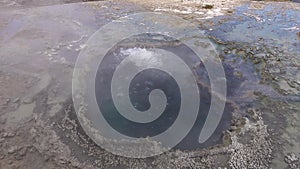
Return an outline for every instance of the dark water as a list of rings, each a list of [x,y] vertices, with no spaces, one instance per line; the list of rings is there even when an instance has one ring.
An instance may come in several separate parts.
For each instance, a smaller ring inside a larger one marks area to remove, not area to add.
[[[162,41],[151,39],[152,35],[145,34],[135,37],[130,40],[125,40],[121,42],[108,52],[99,66],[98,72],[96,78],[96,96],[99,107],[107,122],[117,131],[125,135],[138,138],[157,135],[167,130],[173,123],[177,117],[180,108],[181,96],[178,85],[174,79],[168,74],[161,70],[155,69],[147,69],[137,74],[131,82],[129,90],[129,95],[132,105],[137,109],[141,111],[149,110],[150,104],[148,98],[150,92],[155,89],[161,89],[165,93],[167,100],[166,108],[160,117],[149,123],[139,123],[128,120],[119,113],[114,105],[111,95],[111,90],[110,86],[113,74],[118,64],[123,60],[125,56],[119,55],[120,50],[137,47],[148,48],[160,48],[172,52],[183,60],[191,69],[197,63],[201,62],[199,58],[191,49],[177,41],[174,40],[167,37],[162,38]],[[211,102],[211,94],[209,88],[209,79],[204,66],[197,66],[195,75],[202,82],[197,85],[200,91],[200,100],[201,100],[197,119],[193,127],[186,137],[176,146],[180,149],[188,150],[206,147],[221,143],[223,134],[230,126],[231,117],[234,110],[234,106],[228,102],[226,105],[221,122],[213,135],[209,140],[202,144],[198,143],[199,136],[207,116]],[[236,87],[241,84],[241,79],[235,79],[233,75],[233,69],[228,65],[224,65],[227,77],[229,78],[228,83],[228,93],[229,95],[233,94]],[[173,66],[176,70],[176,65]]]

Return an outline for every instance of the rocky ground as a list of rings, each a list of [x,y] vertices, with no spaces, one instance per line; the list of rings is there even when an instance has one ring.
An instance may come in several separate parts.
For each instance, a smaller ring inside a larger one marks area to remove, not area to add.
[[[62,0],[52,1],[17,1],[0,0],[0,7],[0,159],[0,168],[6,169],[15,168],[175,168],[300,168],[300,122],[300,18],[300,4],[293,2],[254,1],[228,0],[217,1],[207,0],[183,1],[171,0],[159,1],[155,0],[144,1],[128,0],[74,3]],[[83,131],[77,119],[72,103],[72,73],[77,56],[88,38],[103,25],[121,16],[140,11],[154,11],[171,13],[189,20],[205,31],[206,35],[213,41],[224,63],[229,83],[229,98],[236,106],[231,126],[223,135],[223,139],[221,144],[203,149],[191,151],[172,151],[152,158],[142,159],[129,159],[113,155],[98,147]]]

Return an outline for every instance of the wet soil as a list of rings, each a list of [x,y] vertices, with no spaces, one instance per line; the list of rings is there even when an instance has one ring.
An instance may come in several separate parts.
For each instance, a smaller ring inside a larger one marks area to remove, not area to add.
[[[299,168],[300,146],[299,130],[300,112],[300,75],[299,71],[300,63],[300,40],[298,36],[300,22],[299,18],[300,4],[287,2],[264,2],[230,1],[220,2],[206,1],[214,8],[205,8],[203,1],[185,1],[181,2],[166,1],[162,2],[152,1],[128,3],[123,1],[113,2],[101,2],[77,3],[39,7],[27,9],[12,1],[1,1],[0,22],[0,148],[0,168],[137,168],[279,168]],[[229,92],[228,99],[235,105],[229,127],[223,130],[221,134],[221,142],[201,149],[183,150],[172,151],[152,158],[142,159],[129,159],[111,154],[98,147],[84,132],[79,123],[72,105],[71,92],[71,83],[74,64],[79,53],[88,38],[103,25],[119,17],[135,12],[148,10],[172,13],[187,19],[196,24],[210,37],[220,54],[228,79]],[[22,1],[24,6],[37,6],[50,4],[40,4],[36,1]]]

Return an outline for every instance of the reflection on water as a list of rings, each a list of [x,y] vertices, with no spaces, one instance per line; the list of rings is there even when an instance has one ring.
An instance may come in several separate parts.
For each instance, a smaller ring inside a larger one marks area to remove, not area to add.
[[[160,117],[149,123],[139,123],[128,120],[119,113],[116,108],[111,97],[110,86],[113,73],[122,60],[125,58],[124,51],[131,51],[131,53],[141,48],[150,49],[154,47],[169,51],[179,57],[187,64],[197,77],[198,81],[198,86],[200,93],[200,106],[197,119],[192,129],[187,135],[176,147],[180,149],[187,150],[201,148],[221,143],[223,134],[230,126],[230,121],[234,108],[232,104],[228,103],[226,105],[221,122],[214,134],[209,140],[202,144],[198,143],[199,136],[207,116],[211,102],[211,95],[209,85],[209,78],[204,66],[201,63],[200,59],[193,51],[183,44],[168,37],[156,37],[162,35],[141,35],[122,41],[107,53],[99,67],[96,79],[96,96],[99,107],[105,118],[112,127],[119,132],[129,136],[138,138],[157,135],[170,128],[177,117],[180,108],[181,98],[180,89],[174,78],[162,70],[154,69],[147,69],[137,74],[131,82],[129,89],[129,96],[131,103],[137,110],[144,111],[150,109],[149,96],[150,92],[156,89],[162,90],[166,96],[167,100],[167,105]],[[236,87],[241,84],[240,79],[233,79],[232,72],[229,65],[226,65],[228,80],[229,89],[228,91],[229,95],[233,94]],[[173,68],[176,69],[176,64]]]

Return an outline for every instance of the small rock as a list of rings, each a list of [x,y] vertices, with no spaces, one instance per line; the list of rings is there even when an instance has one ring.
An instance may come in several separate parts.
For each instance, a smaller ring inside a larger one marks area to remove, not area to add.
[[[20,98],[16,98],[11,102],[16,103],[20,101]]]
[[[262,53],[258,53],[260,54],[255,54],[254,57],[259,58],[265,58],[266,56],[266,54]]]
[[[284,160],[287,164],[291,164],[291,163],[299,161],[299,156],[298,158],[295,154],[291,153],[289,153],[285,156]]]
[[[273,67],[274,68],[270,68],[269,73],[273,73],[272,74],[276,73],[280,73],[281,71],[279,68]]]
[[[235,55],[237,52],[236,48],[235,50],[234,48],[232,51],[232,55],[233,53]]]
[[[246,50],[247,55],[248,54],[254,54],[252,51],[252,49],[248,48]]]
[[[118,10],[120,10],[120,8],[115,6],[114,8],[113,6],[113,9]]]
[[[227,49],[224,49],[224,53],[227,54],[231,54],[231,51]]]
[[[28,97],[24,98],[22,102],[25,104],[29,104],[33,102],[33,98],[31,97]]]
[[[296,88],[297,86],[297,84],[293,81],[288,80],[287,83],[291,88]]]
[[[25,147],[21,149],[18,153],[20,156],[25,156],[27,151],[27,148]]]
[[[244,56],[246,53],[243,51],[239,51],[236,53],[240,56]]]
[[[213,7],[213,5],[211,4],[205,4],[205,5],[201,7],[204,9],[212,9]]]
[[[13,146],[9,148],[8,151],[9,154],[12,154],[18,150],[18,147],[17,146]]]
[[[67,162],[63,159],[59,159],[59,161],[61,164],[65,164]]]
[[[243,77],[243,76],[242,72],[236,71],[234,72],[234,76],[241,78]]]
[[[297,33],[298,37],[300,37],[300,32]]]

